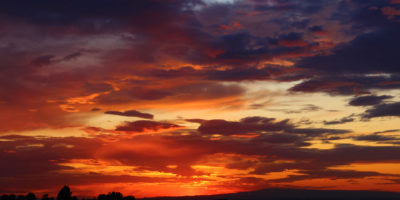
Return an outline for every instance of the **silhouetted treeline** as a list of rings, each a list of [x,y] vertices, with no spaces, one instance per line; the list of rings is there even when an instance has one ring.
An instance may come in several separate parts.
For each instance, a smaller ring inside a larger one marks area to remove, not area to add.
[[[17,196],[13,194],[9,194],[9,195],[5,194],[1,195],[0,200],[79,200],[77,196],[72,196],[72,192],[68,186],[64,186],[59,192],[56,198],[54,197],[49,197],[49,195],[48,194],[44,194],[41,198],[37,198],[34,193],[29,193],[26,195],[19,195]],[[124,197],[120,192],[111,192],[107,194],[101,194],[96,197],[98,198],[84,198],[81,200],[135,200],[135,196],[128,196]]]
[[[7,195],[6,194],[2,195],[0,200],[37,200],[36,196],[32,193],[28,193],[27,195],[19,195],[17,196],[13,194]]]
[[[355,191],[347,190],[349,191],[339,190],[311,190],[271,188],[257,191],[243,192],[224,194],[192,196],[170,197],[162,197],[144,198],[139,200],[229,200],[301,200],[400,200],[400,193],[394,192],[370,191]],[[69,186],[64,186],[59,192],[56,198],[45,195],[41,198],[37,198],[33,193],[29,193],[26,195],[19,195],[17,196],[12,194],[8,195],[0,195],[1,199],[0,200],[79,200],[76,196],[72,196]],[[128,196],[124,197],[120,192],[111,192],[107,194],[101,194],[96,197],[90,198],[83,198],[80,200],[135,200],[135,196]]]

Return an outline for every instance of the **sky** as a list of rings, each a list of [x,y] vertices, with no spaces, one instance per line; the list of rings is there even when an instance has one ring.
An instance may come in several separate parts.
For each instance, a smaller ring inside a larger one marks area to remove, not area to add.
[[[69,185],[74,195],[89,196],[115,191],[138,197],[217,194],[273,188],[290,188],[336,190],[367,190],[400,191],[400,0],[80,0],[1,0],[0,8],[0,193],[24,194],[30,192],[54,195],[65,184]]]

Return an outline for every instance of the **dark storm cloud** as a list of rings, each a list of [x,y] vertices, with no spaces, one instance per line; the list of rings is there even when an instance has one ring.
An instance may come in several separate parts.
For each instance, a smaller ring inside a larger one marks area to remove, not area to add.
[[[323,31],[324,29],[320,26],[311,26],[313,27],[309,27],[308,30],[314,33],[324,32]]]
[[[195,63],[208,64],[229,65],[238,68],[252,67],[260,61],[272,59],[276,57],[281,57],[306,54],[312,53],[312,48],[317,47],[320,45],[316,42],[310,42],[303,40],[303,36],[301,33],[293,32],[286,34],[282,34],[271,36],[261,36],[253,34],[248,31],[240,31],[236,32],[219,35],[211,37],[210,35],[200,35],[195,39],[203,41],[198,50],[201,51],[194,55],[186,54],[188,60]]]
[[[394,140],[398,139],[396,137],[386,136],[374,134],[369,134],[371,135],[364,135],[356,137],[353,139],[364,141],[378,142],[383,141]]]
[[[260,60],[263,60],[267,58],[271,58],[272,56],[285,53],[294,52],[301,50],[300,48],[291,48],[287,47],[275,48],[270,46],[272,39],[258,37],[245,32],[236,33],[228,34],[217,37],[211,45],[216,49],[222,51],[214,57],[217,62],[228,63],[233,65],[249,63],[255,63]]]
[[[226,121],[226,120],[219,119],[211,120],[203,120],[197,130],[202,134],[208,135],[217,134],[227,135],[242,134],[254,132],[265,131],[280,131],[288,129],[293,127],[293,125],[289,124],[289,120],[277,121],[273,118],[253,117],[242,118],[239,122]]]
[[[339,21],[344,24],[348,24],[352,25],[351,31],[356,32],[362,31],[368,29],[381,29],[393,26],[393,21],[389,20],[387,16],[382,12],[382,8],[387,7],[398,7],[390,2],[393,2],[390,0],[384,0],[380,1],[372,0],[355,0],[347,2],[343,1],[339,4],[336,12],[334,13],[333,18]]]
[[[356,119],[352,118],[355,116],[353,115],[349,115],[351,116],[344,117],[340,119],[336,120],[328,121],[323,120],[325,121],[323,121],[324,125],[333,125],[342,124],[350,122],[352,122]]]
[[[197,130],[202,134],[206,135],[219,134],[228,136],[237,134],[258,133],[284,132],[284,133],[304,135],[308,137],[312,137],[321,135],[326,134],[342,134],[352,132],[348,130],[336,129],[312,128],[298,128],[287,120],[276,121],[274,118],[268,118],[256,116],[254,117],[249,117],[243,118],[239,121],[228,121],[220,119],[208,120],[200,120],[198,119],[186,120],[190,122],[201,123]],[[289,135],[280,134],[275,136],[276,141],[279,141],[278,136],[283,140],[296,139],[296,135],[290,138],[286,137]],[[274,136],[270,135],[269,138],[264,138],[267,140],[274,140]]]
[[[223,51],[223,53],[217,55],[215,58],[225,60],[231,60],[229,59],[240,61],[248,60],[259,59],[266,54],[269,50],[267,44],[260,38],[253,36],[248,33],[237,33],[231,34],[224,35],[218,38],[215,42],[215,46]],[[250,42],[255,42],[255,45],[249,46]],[[259,45],[261,47],[255,47]]]
[[[362,96],[353,98],[349,103],[349,105],[356,106],[365,106],[376,105],[382,103],[383,100],[389,99],[393,98],[393,96],[385,95],[379,96],[371,95],[369,96]]]
[[[280,44],[286,46],[302,46],[307,45],[307,41],[306,43],[303,39],[303,34],[295,32],[290,32],[292,33],[281,35],[280,35],[278,39]]]
[[[400,44],[399,37],[396,36],[400,34],[400,25],[389,18],[385,14],[381,9],[385,7],[395,7],[388,1],[342,1],[337,8],[337,13],[333,15],[332,20],[336,20],[344,24],[353,25],[347,33],[355,35],[354,39],[344,43],[340,44],[333,48],[329,54],[320,54],[302,59],[296,63],[296,67],[310,69],[320,74],[313,78],[297,85],[291,89],[291,91],[314,92],[324,92],[336,95],[362,94],[369,93],[370,89],[380,89],[399,88],[398,82],[399,64],[398,59],[396,59],[399,45],[392,44]],[[362,75],[374,74],[379,75],[380,73],[393,75],[389,77],[366,77]],[[322,28],[318,26],[309,27],[309,31],[322,31]],[[352,77],[353,81],[348,78]]]
[[[270,12],[273,10],[278,10],[282,13],[280,16],[272,19],[271,21],[279,25],[281,30],[292,30],[293,28],[298,29],[305,29],[309,24],[313,20],[309,17],[323,10],[324,6],[328,6],[330,2],[325,0],[321,1],[300,1],[295,0],[291,1],[274,1],[274,5],[272,6],[266,2],[259,1],[257,6],[255,6],[254,10],[259,12],[266,13]]]
[[[118,131],[137,132],[144,132],[147,130],[152,131],[156,131],[164,129],[174,128],[178,128],[181,127],[181,126],[169,123],[158,122],[154,121],[140,120],[141,121],[127,122],[123,125],[118,126],[115,130]]]
[[[366,110],[362,115],[363,118],[367,118],[384,117],[388,116],[399,117],[400,115],[400,102],[396,102],[394,103],[386,103],[377,105],[371,108]]]
[[[1,8],[7,18],[22,19],[26,23],[38,26],[65,27],[75,26],[79,29],[91,29],[101,33],[111,30],[116,31],[126,31],[143,40],[137,47],[141,51],[133,51],[125,49],[119,51],[126,51],[127,57],[145,60],[151,63],[158,61],[158,52],[172,57],[195,63],[227,65],[235,66],[222,70],[196,70],[188,68],[162,73],[159,77],[172,77],[175,72],[184,76],[195,76],[209,80],[221,81],[264,80],[272,79],[283,81],[305,79],[304,74],[294,74],[276,77],[272,76],[277,72],[267,68],[245,66],[281,56],[309,53],[311,48],[318,47],[318,43],[306,40],[306,33],[299,30],[285,31],[281,33],[277,32],[274,36],[261,36],[253,33],[250,26],[243,30],[229,32],[222,34],[213,34],[207,33],[209,27],[194,15],[189,6],[204,5],[193,1],[121,1],[117,2],[108,0],[96,1],[96,6],[92,6],[92,1],[74,2],[64,1],[55,3],[47,0],[35,3],[24,0],[17,1],[3,1]],[[347,67],[345,63],[339,63],[340,67],[330,67],[332,60],[337,61],[337,57],[344,62],[351,62],[338,56],[349,56],[358,55],[367,51],[377,51],[386,57],[376,56],[383,60],[381,70],[387,72],[394,68],[395,63],[390,64],[387,60],[393,57],[393,53],[389,54],[392,49],[380,50],[382,46],[388,44],[387,39],[396,43],[396,28],[386,28],[389,26],[381,26],[387,29],[361,35],[349,43],[336,48],[331,56],[313,56],[300,61],[296,66],[323,71],[328,71],[332,68],[354,72],[353,68],[360,69],[359,65],[366,64],[373,65],[377,62],[366,61],[363,64],[357,56],[354,60],[358,66]],[[245,11],[271,12],[277,8],[303,14],[307,16],[319,11],[331,1],[311,2],[289,1],[281,2],[277,1],[274,5],[259,2],[255,4],[242,2],[228,6],[224,4],[205,7],[199,12],[203,14],[209,12],[208,16],[213,20],[218,17],[215,9],[232,14],[235,9],[245,8]],[[310,20],[289,13],[281,16],[284,21],[303,24],[300,28],[305,28]],[[370,5],[383,7],[387,2],[377,5],[372,2],[365,2],[365,6],[356,9],[367,12]],[[83,56],[78,52],[62,57],[68,60]],[[366,41],[376,41],[369,50],[365,50]],[[320,31],[320,26],[314,25],[309,27],[309,31]],[[223,15],[222,20],[234,20],[232,15]],[[346,2],[346,6],[337,6],[343,9],[350,9]],[[320,67],[318,60],[323,60],[323,67]],[[339,16],[337,20],[344,20],[348,18]],[[368,59],[379,59],[372,56],[368,56]],[[53,58],[47,58],[47,62],[52,62]],[[373,67],[362,67],[370,71]],[[389,20],[384,16],[380,21]],[[391,45],[394,51],[397,45]],[[109,99],[103,102],[114,102]],[[121,97],[119,102],[125,102]],[[357,5],[362,3],[356,0]],[[136,76],[138,71],[133,70]],[[158,13],[156,16],[150,13]],[[356,15],[350,17],[356,19]],[[137,56],[143,53],[143,57]],[[177,23],[168,23],[173,21]],[[58,33],[62,35],[62,31]],[[120,69],[124,71],[128,69]]]
[[[348,43],[335,47],[330,55],[319,55],[303,59],[295,65],[299,67],[312,68],[319,71],[333,73],[399,73],[398,67],[400,63],[396,58],[397,56],[396,52],[399,52],[398,45],[392,45],[395,44],[400,44],[400,40],[397,36],[400,34],[400,26],[393,23],[393,27],[387,30],[381,30],[359,35],[353,40]]]
[[[138,117],[148,119],[152,119],[155,117],[152,114],[144,113],[134,110],[129,110],[127,111],[122,112],[118,111],[106,111],[105,114],[119,115],[121,116],[134,117]]]
[[[64,0],[56,2],[49,0],[42,0],[38,2],[34,2],[26,0],[11,1],[7,0],[0,3],[0,11],[4,14],[12,18],[21,19],[29,23],[50,26],[66,26],[71,25],[79,27],[83,29],[98,29],[107,30],[115,29],[123,23],[125,26],[128,22],[140,26],[147,26],[147,22],[162,23],[166,20],[170,19],[168,14],[179,11],[180,7],[185,1],[131,1],[127,0],[115,1],[110,0],[86,1],[73,2]],[[159,12],[163,15],[152,15],[152,12]],[[141,18],[146,18],[146,22],[142,21]]]
[[[324,92],[333,95],[352,95],[369,94],[371,89],[378,89],[382,90],[391,89],[396,89],[400,88],[400,75],[382,76],[374,76],[356,75],[345,75],[341,76],[339,75],[331,76],[315,77],[309,80],[304,81],[296,85],[289,89],[289,91],[298,92],[305,92],[309,93],[318,92]]]

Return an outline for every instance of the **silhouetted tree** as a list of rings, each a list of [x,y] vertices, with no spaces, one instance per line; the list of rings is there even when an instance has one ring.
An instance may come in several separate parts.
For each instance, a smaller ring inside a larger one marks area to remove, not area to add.
[[[119,192],[112,192],[107,195],[107,200],[123,200],[123,195]]]
[[[122,199],[124,200],[135,200],[135,197],[133,196],[127,196]]]
[[[107,195],[103,194],[99,194],[97,198],[97,200],[107,200]]]
[[[12,194],[8,196],[8,200],[16,200],[16,195]]]
[[[26,196],[26,200],[36,200],[36,198],[35,194],[31,193],[28,193]]]
[[[17,200],[26,200],[25,196],[21,195],[18,195],[16,199]]]
[[[69,187],[68,186],[64,186],[59,192],[57,196],[57,200],[72,200],[72,195],[71,197],[72,192],[71,192]]]
[[[8,200],[9,198],[9,196],[5,194],[3,194],[0,199],[3,200]]]

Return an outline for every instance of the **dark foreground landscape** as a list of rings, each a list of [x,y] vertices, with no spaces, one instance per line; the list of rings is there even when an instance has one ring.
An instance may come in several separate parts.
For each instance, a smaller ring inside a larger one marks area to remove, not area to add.
[[[147,200],[337,200],[359,200],[363,199],[374,200],[381,200],[379,199],[391,200],[393,199],[400,200],[400,193],[392,192],[368,191],[353,191],[331,190],[309,190],[287,189],[267,189],[265,190],[246,192],[235,193],[229,194],[213,195],[197,196],[175,197],[144,198]]]
[[[289,189],[266,189],[264,190],[226,194],[212,195],[191,196],[171,197],[160,197],[137,199],[138,200],[400,200],[400,193],[394,192],[370,191],[355,191],[333,190],[311,190]],[[46,194],[41,198],[37,198],[34,193],[29,193],[26,195],[5,194],[1,195],[1,200],[79,200],[77,196],[72,196],[72,193],[68,186],[64,186],[58,193],[57,197],[50,197]],[[100,194],[96,197],[92,198],[80,198],[83,200],[136,200],[135,196],[125,196],[118,192],[111,192],[107,194]]]

